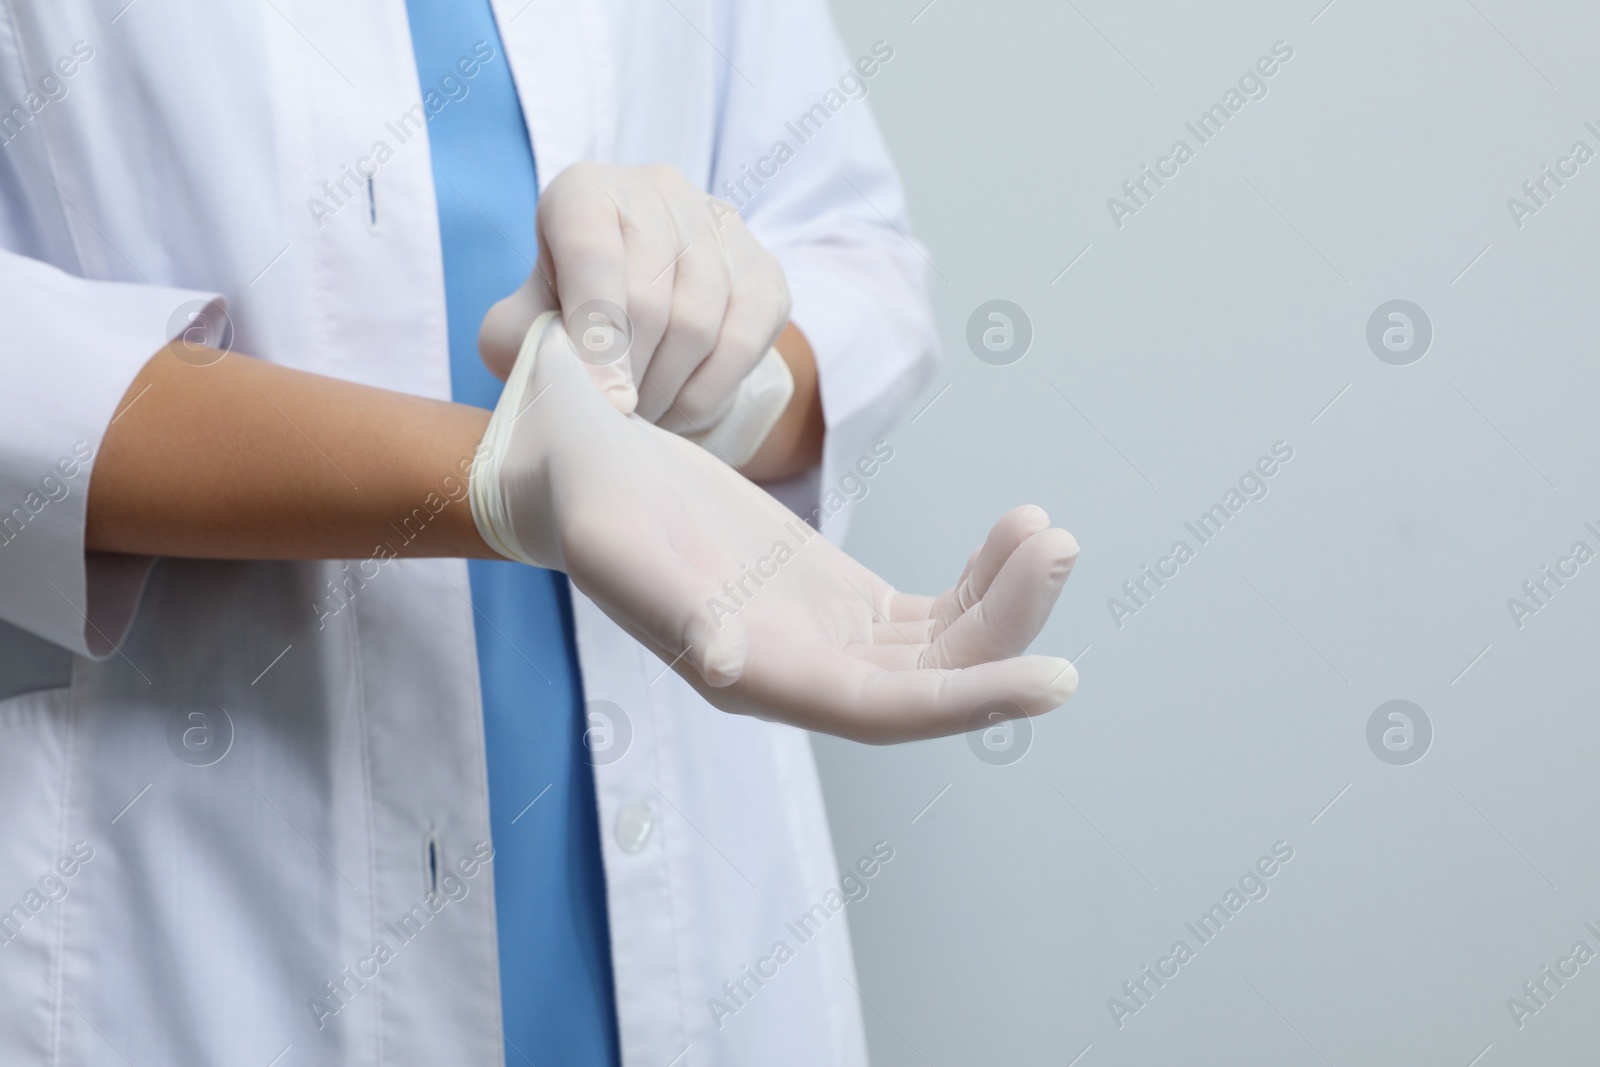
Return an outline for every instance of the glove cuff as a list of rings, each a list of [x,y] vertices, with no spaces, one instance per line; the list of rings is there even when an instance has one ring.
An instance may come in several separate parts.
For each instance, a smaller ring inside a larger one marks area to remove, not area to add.
[[[469,497],[473,519],[480,536],[491,549],[503,557],[536,566],[548,565],[534,558],[519,541],[504,490],[503,472],[517,419],[538,398],[531,395],[539,345],[547,327],[559,315],[551,310],[537,317],[527,332],[476,454],[469,482]]]
[[[795,392],[795,382],[786,362],[775,347],[769,349],[765,356],[740,384],[725,414],[707,429],[682,434],[686,439],[710,451],[737,470],[753,458],[786,409]]]

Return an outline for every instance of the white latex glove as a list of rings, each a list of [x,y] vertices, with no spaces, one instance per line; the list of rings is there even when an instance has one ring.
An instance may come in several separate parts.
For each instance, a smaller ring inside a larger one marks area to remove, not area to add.
[[[566,571],[580,590],[718,707],[878,744],[992,726],[988,713],[1039,714],[1062,704],[1076,689],[1077,673],[1066,659],[1021,655],[1044,623],[1075,561],[1078,545],[1035,507],[1022,507],[1001,518],[955,588],[938,598],[903,595],[833,546],[764,492],[708,453],[638,417],[621,415],[594,389],[555,314],[548,314],[530,329],[484,438],[470,484],[473,517],[487,544],[506,557]]]
[[[532,321],[545,311],[561,310],[571,339],[598,384],[617,408],[696,439],[736,467],[751,458],[794,393],[787,366],[771,346],[789,318],[790,298],[781,266],[751,235],[732,208],[712,198],[670,165],[618,166],[579,162],[562,171],[541,194],[537,211],[538,263],[520,290],[490,308],[480,331],[480,350],[491,371],[504,378]]]

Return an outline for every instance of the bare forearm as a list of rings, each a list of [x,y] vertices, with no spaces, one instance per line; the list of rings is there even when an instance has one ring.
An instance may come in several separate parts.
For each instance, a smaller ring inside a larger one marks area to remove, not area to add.
[[[775,346],[788,365],[795,382],[795,391],[788,407],[753,458],[740,471],[755,482],[775,482],[795,476],[820,462],[825,428],[820,396],[819,377],[813,353],[803,333],[790,322],[779,336]]]
[[[400,555],[478,557],[493,555],[476,532],[465,496],[467,467],[489,418],[486,411],[347,382],[231,354],[203,367],[179,358],[168,348],[151,359],[129,390],[105,437],[90,484],[86,543],[91,550],[187,557],[266,559],[367,557],[384,544]]]

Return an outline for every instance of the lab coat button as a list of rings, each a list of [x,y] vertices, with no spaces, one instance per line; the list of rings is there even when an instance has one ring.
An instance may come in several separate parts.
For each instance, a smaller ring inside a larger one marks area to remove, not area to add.
[[[636,854],[645,847],[655,827],[655,813],[648,801],[636,801],[623,806],[618,812],[615,825],[615,835],[618,846],[627,854]]]

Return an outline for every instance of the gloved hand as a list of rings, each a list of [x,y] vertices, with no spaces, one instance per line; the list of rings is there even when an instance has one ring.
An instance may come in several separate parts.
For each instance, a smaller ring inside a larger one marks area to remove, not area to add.
[[[594,389],[555,314],[546,314],[531,327],[482,442],[470,482],[472,513],[485,542],[505,557],[566,571],[578,588],[718,707],[879,744],[964,731],[979,708],[1034,715],[1061,705],[1076,690],[1077,672],[1064,658],[1021,655],[1043,625],[1076,558],[1077,542],[1033,507],[1019,508],[1000,519],[954,589],[937,598],[903,595],[833,546],[761,490],[708,453],[637,416],[624,416]]]
[[[541,195],[537,213],[539,260],[523,287],[490,309],[480,329],[480,350],[489,368],[503,378],[509,371],[531,322],[544,311],[561,310],[573,343],[598,384],[618,409],[698,440],[737,468],[754,454],[794,393],[787,365],[771,346],[787,321],[791,302],[781,266],[751,235],[731,207],[719,204],[670,165],[618,166],[580,162],[561,172]]]

